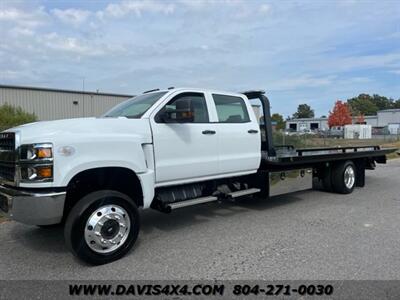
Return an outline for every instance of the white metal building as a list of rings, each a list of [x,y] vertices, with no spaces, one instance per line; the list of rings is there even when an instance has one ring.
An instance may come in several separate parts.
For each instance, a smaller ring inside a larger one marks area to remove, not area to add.
[[[378,111],[378,126],[382,127],[387,126],[390,124],[400,124],[400,109],[386,109],[388,110],[384,110]]]
[[[45,88],[36,87],[20,86],[0,85],[0,105],[7,103],[13,106],[20,107],[25,111],[35,114],[39,120],[53,120],[71,118],[99,116],[118,104],[128,99],[133,97],[133,95],[116,94],[112,93],[88,92],[69,90]],[[261,114],[260,105],[251,104],[258,120]]]
[[[400,124],[400,109],[390,109],[378,111],[376,116],[365,116],[364,118],[366,125],[369,125],[373,127],[389,127],[390,124],[392,127],[396,124]],[[328,118],[301,118],[297,119],[291,119],[286,121],[286,129],[290,129],[296,131],[309,130],[314,130],[318,129],[321,130],[325,130],[329,129],[328,122]],[[353,117],[353,123],[357,122],[357,117]]]
[[[300,118],[296,119],[291,119],[286,121],[286,129],[289,129],[295,131],[312,130],[321,129],[319,130],[324,130],[329,129],[327,118]]]
[[[0,85],[0,105],[7,103],[13,106],[19,106],[25,111],[35,114],[39,120],[50,120],[81,117],[100,116],[114,106],[134,96],[128,95],[110,93],[94,92],[88,92],[68,90],[20,86]]]

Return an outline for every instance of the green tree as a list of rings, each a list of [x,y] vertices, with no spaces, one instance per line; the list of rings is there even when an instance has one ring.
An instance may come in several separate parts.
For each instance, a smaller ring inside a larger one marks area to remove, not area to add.
[[[297,109],[297,112],[293,114],[293,118],[297,119],[298,118],[313,118],[315,114],[314,115],[314,111],[309,105],[305,104],[300,104]]]
[[[277,122],[276,130],[277,129],[284,129],[285,127],[285,122],[283,116],[277,113],[274,113],[273,115],[272,113],[271,120]]]
[[[392,109],[394,105],[394,101],[393,99],[382,96],[375,94],[372,97],[372,99],[373,103],[377,106],[379,110],[390,109]]]
[[[347,100],[347,102],[353,115],[362,115],[360,114],[369,115],[376,115],[376,114],[379,109],[375,103],[373,101],[371,96],[366,94],[361,94],[358,96]]]
[[[21,107],[15,107],[8,104],[5,104],[0,106],[0,131],[13,127],[23,124],[33,122],[37,120],[37,117],[33,114],[23,111]]]
[[[378,110],[391,109],[397,107],[397,102],[390,98],[376,94],[371,95],[367,94],[361,94],[356,97],[347,100],[347,102],[350,106],[353,115],[376,115]]]

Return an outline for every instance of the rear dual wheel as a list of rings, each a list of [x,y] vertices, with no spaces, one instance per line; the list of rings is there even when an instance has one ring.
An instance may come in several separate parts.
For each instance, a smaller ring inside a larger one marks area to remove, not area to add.
[[[351,161],[343,161],[345,162],[340,162],[333,165],[331,170],[327,171],[323,179],[323,183],[325,190],[343,194],[349,194],[353,191],[356,184],[357,175],[356,170],[355,164]]]
[[[108,263],[117,260],[127,254],[134,244],[138,236],[140,224],[139,213],[136,205],[131,198],[126,195],[116,191],[103,190],[91,193],[83,197],[71,210],[67,218],[64,230],[65,239],[67,246],[75,256],[90,264],[97,265]]]

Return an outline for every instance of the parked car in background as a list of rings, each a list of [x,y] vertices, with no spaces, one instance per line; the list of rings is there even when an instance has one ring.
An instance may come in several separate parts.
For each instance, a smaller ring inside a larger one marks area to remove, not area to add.
[[[332,129],[328,130],[328,136],[326,137],[337,138],[343,138],[344,136],[344,132],[343,128],[330,128]]]
[[[305,129],[297,133],[297,135],[314,135],[318,134],[314,131],[309,129]]]
[[[284,132],[285,135],[289,136],[296,135],[297,133],[295,130],[291,129],[286,129]]]
[[[316,131],[315,131],[308,129],[304,129],[300,131],[296,131],[292,129],[288,129],[286,130],[285,131],[285,135],[289,136],[293,136],[310,135],[315,135],[317,134]]]

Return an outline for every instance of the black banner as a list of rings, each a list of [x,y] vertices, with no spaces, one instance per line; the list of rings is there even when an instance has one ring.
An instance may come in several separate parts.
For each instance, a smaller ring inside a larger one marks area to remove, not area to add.
[[[70,281],[2,280],[0,284],[0,299],[54,299],[77,298],[102,299],[116,299],[120,298],[131,299],[204,299],[208,298],[219,299],[339,299],[400,299],[400,281],[244,281],[179,281],[83,281]]]

